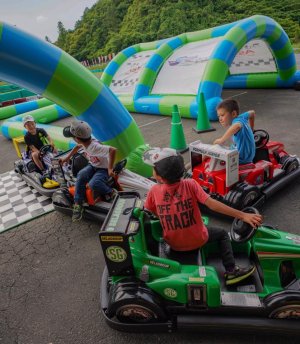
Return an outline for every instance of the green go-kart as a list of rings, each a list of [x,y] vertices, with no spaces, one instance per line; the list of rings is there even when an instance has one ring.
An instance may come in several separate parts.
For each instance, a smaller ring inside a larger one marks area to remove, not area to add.
[[[101,308],[108,325],[118,330],[136,332],[154,331],[199,330],[203,331],[216,330],[232,330],[256,332],[285,333],[300,335],[300,236],[283,232],[265,225],[255,229],[237,219],[233,222],[230,233],[233,249],[237,264],[244,266],[251,264],[256,266],[255,273],[240,283],[228,287],[223,276],[224,270],[218,248],[214,243],[207,244],[196,253],[173,257],[169,255],[168,245],[162,240],[162,231],[159,220],[143,210],[142,203],[136,193],[121,193],[114,201],[100,232],[100,240],[106,263],[101,285]],[[256,209],[249,208],[250,213]]]

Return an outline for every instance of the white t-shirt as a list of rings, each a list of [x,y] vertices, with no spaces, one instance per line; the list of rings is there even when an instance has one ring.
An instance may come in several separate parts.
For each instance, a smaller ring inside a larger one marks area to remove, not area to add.
[[[103,145],[98,142],[98,141],[93,139],[89,146],[86,149],[83,145],[83,148],[91,165],[96,168],[108,168],[109,151],[110,147],[110,146]]]

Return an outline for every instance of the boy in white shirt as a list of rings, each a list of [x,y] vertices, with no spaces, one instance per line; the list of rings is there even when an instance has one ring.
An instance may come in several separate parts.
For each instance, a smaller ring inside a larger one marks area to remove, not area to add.
[[[88,165],[79,171],[76,180],[73,212],[72,221],[75,222],[81,220],[83,212],[82,204],[85,198],[86,184],[88,183],[90,189],[94,192],[100,193],[102,195],[108,200],[113,196],[113,190],[107,183],[108,178],[113,174],[113,167],[117,149],[113,147],[104,145],[91,137],[92,131],[91,127],[85,121],[75,121],[69,126],[65,127],[63,133],[65,137],[72,137],[77,144],[65,158],[61,159],[61,163],[68,162],[71,157],[78,152],[79,149],[83,148],[89,161]]]

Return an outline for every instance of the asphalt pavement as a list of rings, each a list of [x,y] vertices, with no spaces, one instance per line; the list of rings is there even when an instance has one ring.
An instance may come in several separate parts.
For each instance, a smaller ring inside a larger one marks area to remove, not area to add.
[[[269,334],[263,336],[258,333],[250,335],[214,333],[181,333],[165,334],[155,333],[147,334],[143,333],[133,334],[115,331],[107,326],[101,314],[99,300],[101,275],[104,268],[104,261],[99,242],[98,234],[101,224],[84,221],[74,224],[69,217],[55,211],[0,235],[0,344],[50,344],[139,343],[212,343],[217,344],[254,343],[275,344],[300,342],[296,338]],[[263,90],[225,90],[222,98],[234,97],[240,101],[242,111],[255,108],[257,114],[255,127],[267,130],[272,140],[284,141],[288,153],[300,156],[300,93],[294,90]],[[300,179],[273,197],[265,206],[263,211],[264,221],[288,232],[300,234]],[[171,118],[151,115],[132,114],[150,146],[169,146],[170,138]],[[196,124],[195,120],[182,119],[187,143],[200,139],[204,142],[212,143],[214,139],[222,135],[223,130],[217,122],[211,124],[217,131],[197,135],[192,129]],[[0,136],[1,173],[11,170],[16,156],[11,142]],[[212,218],[212,222],[220,224],[229,229],[231,221]],[[63,126],[70,122],[69,118],[56,124]],[[188,162],[188,152],[184,156]]]

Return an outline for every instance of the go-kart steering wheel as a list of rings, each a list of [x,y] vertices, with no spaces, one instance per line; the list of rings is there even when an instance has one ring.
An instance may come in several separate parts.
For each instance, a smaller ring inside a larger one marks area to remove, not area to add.
[[[40,150],[40,156],[46,155],[44,154],[51,152],[49,153],[53,153],[54,149],[54,147],[52,145],[49,144],[42,146]]]
[[[253,133],[254,135],[254,139],[256,147],[257,148],[262,148],[266,146],[266,145],[269,141],[269,135],[267,131],[260,129],[256,130],[255,129]]]
[[[125,168],[127,161],[128,160],[124,159],[122,160],[117,163],[116,164],[113,169],[113,172],[118,175],[118,173],[119,175],[121,171]]]
[[[251,226],[251,225],[246,223],[239,219],[235,218],[233,222],[231,227],[230,234],[232,241],[233,241],[237,243],[243,243],[251,239],[254,235],[257,229],[257,228]],[[248,213],[259,214],[258,210],[256,208],[252,207],[247,207],[242,210],[242,211]]]

